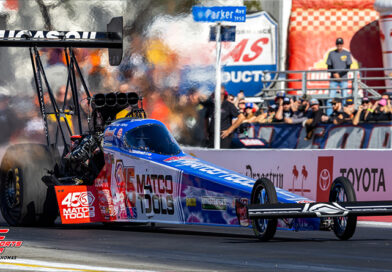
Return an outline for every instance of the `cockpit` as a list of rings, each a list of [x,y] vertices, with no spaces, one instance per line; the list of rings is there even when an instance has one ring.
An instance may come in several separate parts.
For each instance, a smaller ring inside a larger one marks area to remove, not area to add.
[[[181,150],[174,138],[170,134],[165,126],[158,124],[155,123],[151,124],[145,124],[134,128],[129,131],[125,134],[125,139],[130,149],[135,150],[146,152],[154,153],[164,155],[177,155],[181,153]]]

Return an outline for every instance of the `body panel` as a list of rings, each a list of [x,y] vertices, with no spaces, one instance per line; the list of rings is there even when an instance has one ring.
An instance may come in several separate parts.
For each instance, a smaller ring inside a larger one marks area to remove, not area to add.
[[[255,180],[188,155],[184,153],[164,155],[129,148],[126,138],[128,132],[141,126],[152,125],[164,126],[159,121],[146,119],[123,119],[108,126],[104,134],[104,143],[105,165],[94,182],[94,190],[90,190],[97,200],[94,204],[99,206],[100,216],[95,215],[92,221],[117,222],[148,222],[186,224],[200,224],[230,226],[240,226],[237,217],[235,209],[235,201],[239,200],[245,204],[250,204],[250,198]],[[280,220],[279,227],[296,230],[308,230],[319,229],[320,220],[316,218]],[[276,187],[278,201],[284,203],[295,203],[312,202],[311,200]],[[63,200],[59,199],[59,204]],[[68,221],[62,223],[72,223]]]

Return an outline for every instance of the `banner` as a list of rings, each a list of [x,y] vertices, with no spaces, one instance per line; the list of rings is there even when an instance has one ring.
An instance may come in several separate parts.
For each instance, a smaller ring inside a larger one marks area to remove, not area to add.
[[[272,87],[271,82],[264,82],[267,80],[273,80],[278,74],[273,72],[278,70],[278,28],[277,24],[267,12],[263,11],[246,16],[246,22],[238,23],[226,23],[223,25],[235,25],[236,29],[235,38],[235,42],[222,42],[222,52],[221,56],[222,66],[222,83],[230,94],[236,95],[242,89],[246,97],[252,97],[258,95],[265,89]],[[185,34],[184,38],[193,43],[188,45],[186,49],[181,50],[186,57],[182,57],[179,61],[183,66],[181,70],[179,88],[181,92],[185,92],[192,87],[209,91],[211,92],[215,87],[215,69],[216,53],[215,42],[206,42],[209,36],[210,26],[215,26],[215,24],[198,23],[199,33],[190,28]],[[178,32],[181,27],[179,23],[174,29]],[[179,35],[174,31],[168,40],[170,41],[174,35]]]
[[[189,148],[184,151],[189,154],[223,167],[238,172],[254,179],[264,177],[270,179],[275,186],[317,201],[328,201],[330,186],[336,178],[342,176],[347,177],[353,185],[358,200],[362,201],[379,200],[392,200],[392,169],[390,165],[392,155],[391,151],[375,150],[214,150]]]
[[[265,11],[251,15],[247,15],[246,22],[237,24],[236,27],[236,42],[232,43],[226,43],[223,48],[222,57],[222,64],[223,68],[222,81],[229,93],[236,94],[243,89],[245,96],[250,97],[255,96],[261,93],[263,89],[269,88],[272,82],[262,82],[265,80],[273,80],[278,74],[264,71],[278,71],[278,46],[277,41],[278,29],[277,24]]]
[[[392,123],[361,123],[355,126],[350,124],[335,125],[331,124],[320,124],[315,128],[312,140],[305,140],[306,130],[302,125],[284,124],[247,124],[246,128],[239,127],[241,132],[234,135],[232,144],[234,148],[273,148],[304,149],[331,149],[335,148],[342,149],[388,149],[392,148],[391,138],[392,132]]]
[[[351,52],[353,59],[353,63],[350,69],[367,68],[378,68],[383,67],[379,35],[380,35],[377,19],[379,18],[378,12],[373,9],[374,0],[350,0],[346,1],[336,0],[326,0],[322,1],[306,0],[293,0],[291,17],[289,27],[289,65],[288,70],[327,70],[326,62],[329,52],[336,49],[335,42],[338,37],[344,38],[344,49]],[[321,90],[329,87],[329,82],[324,80],[329,78],[329,73],[314,72],[308,74],[307,80],[317,80],[307,82],[307,88],[311,88],[316,90],[308,91],[308,94],[328,94],[327,90]],[[384,86],[384,80],[365,80],[364,83],[370,86]],[[367,77],[381,77],[385,75],[382,71],[370,71],[363,75]],[[289,88],[302,89],[302,82],[289,82]],[[301,73],[290,75],[291,79],[301,79]],[[290,93],[300,95],[300,92],[293,91]],[[349,78],[353,78],[353,73],[349,73]],[[349,88],[351,88],[351,82],[349,82]]]

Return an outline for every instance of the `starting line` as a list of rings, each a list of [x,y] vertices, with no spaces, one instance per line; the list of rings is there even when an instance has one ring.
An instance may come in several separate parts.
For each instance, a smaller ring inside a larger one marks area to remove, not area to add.
[[[91,266],[87,265],[69,264],[53,262],[40,261],[36,260],[22,259],[18,259],[16,260],[0,260],[0,271],[55,271],[57,272],[61,271],[68,272],[72,271],[91,272],[103,272],[107,271],[116,272],[154,272],[150,270],[127,269],[110,267]]]

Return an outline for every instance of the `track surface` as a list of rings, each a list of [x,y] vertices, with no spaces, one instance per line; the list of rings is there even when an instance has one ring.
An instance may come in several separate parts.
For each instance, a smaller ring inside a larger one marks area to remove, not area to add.
[[[16,262],[20,259],[28,259],[66,263],[106,266],[121,268],[154,270],[159,271],[199,271],[203,270],[226,271],[368,271],[387,271],[392,269],[392,228],[380,228],[358,227],[353,239],[349,241],[338,241],[332,232],[292,232],[278,231],[274,240],[266,243],[259,242],[252,236],[252,231],[248,229],[161,225],[157,225],[154,229],[148,226],[105,226],[100,224],[71,226],[63,226],[59,225],[49,228],[22,228],[8,227],[4,222],[0,220],[0,228],[10,228],[5,240],[24,240],[22,248],[7,249],[2,255],[17,256]],[[2,267],[0,259],[0,271],[9,271]]]

